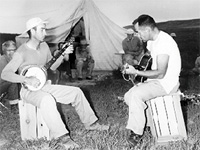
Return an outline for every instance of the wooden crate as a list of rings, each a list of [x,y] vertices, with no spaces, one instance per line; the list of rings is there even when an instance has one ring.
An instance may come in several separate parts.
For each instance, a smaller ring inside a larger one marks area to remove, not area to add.
[[[49,137],[49,130],[42,117],[40,111],[40,109],[36,107],[31,104],[25,103],[25,102],[21,100],[18,102],[19,110],[20,120],[20,124],[21,136],[22,140],[36,139],[41,138],[46,138],[47,140],[51,139]]]
[[[149,126],[150,124],[152,134],[155,139],[156,144],[166,144],[171,141],[176,141],[185,139],[186,141],[187,137],[186,130],[184,120],[180,103],[180,95],[177,93],[174,94],[161,97],[158,97],[147,102],[148,107],[147,112],[148,114],[149,112],[148,118]]]

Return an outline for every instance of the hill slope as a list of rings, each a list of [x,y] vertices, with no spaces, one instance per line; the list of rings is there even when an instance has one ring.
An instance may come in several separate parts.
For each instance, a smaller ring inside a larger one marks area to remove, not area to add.
[[[200,19],[194,19],[190,20],[178,20],[172,21],[162,22],[158,23],[159,28],[163,29],[172,28],[200,28]]]

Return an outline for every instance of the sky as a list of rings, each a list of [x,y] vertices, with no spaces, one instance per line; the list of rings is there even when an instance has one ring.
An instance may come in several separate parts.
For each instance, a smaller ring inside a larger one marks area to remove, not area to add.
[[[139,15],[143,14],[147,14],[153,17],[156,21],[156,22],[160,22],[172,20],[184,20],[200,18],[200,0],[93,0],[100,10],[114,22],[116,22],[118,25],[123,26],[130,25],[134,19],[136,19]]]

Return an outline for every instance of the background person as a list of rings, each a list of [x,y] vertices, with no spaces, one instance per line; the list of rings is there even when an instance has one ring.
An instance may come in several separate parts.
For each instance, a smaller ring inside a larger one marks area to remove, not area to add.
[[[176,39],[176,34],[174,33],[170,33],[170,36],[174,39]]]
[[[127,29],[126,33],[127,35],[127,36],[122,42],[122,47],[125,53],[125,54],[122,55],[122,62],[123,64],[127,63],[131,65],[137,65],[141,58],[144,54],[144,50],[143,43],[138,37],[134,35],[134,30],[132,29]]]
[[[58,111],[56,106],[56,102],[64,104],[70,104],[74,107],[86,129],[89,130],[107,130],[109,126],[101,125],[97,122],[98,119],[93,111],[90,106],[86,98],[80,88],[71,86],[57,85],[53,85],[47,82],[40,90],[32,91],[23,86],[22,87],[20,93],[21,96],[24,101],[40,108],[42,116],[46,123],[50,131],[50,138],[59,140],[67,148],[65,149],[78,147],[78,145],[70,138],[69,133],[64,124]],[[36,88],[40,85],[40,80],[33,76],[28,77],[19,75],[24,67],[29,65],[44,66],[52,57],[50,50],[46,42],[43,41],[46,35],[46,26],[47,22],[44,21],[39,18],[33,18],[28,20],[26,24],[26,31],[29,36],[29,40],[25,43],[20,46],[17,50],[13,56],[13,58],[7,65],[2,72],[1,77],[5,80],[15,83],[21,83],[32,86]],[[72,45],[67,48],[51,67],[52,70],[56,70],[57,68],[65,57],[67,55],[73,51],[73,47]],[[19,74],[15,74],[18,69]]]
[[[64,59],[62,61],[60,65],[57,69],[58,75],[59,73],[58,80],[60,80],[56,83],[65,83],[65,81],[69,82],[73,82],[72,77],[71,69],[70,65],[71,63],[69,59],[71,54],[67,55],[66,55]],[[59,45],[57,51],[56,49],[53,53],[54,57],[61,49],[63,44],[57,44]]]
[[[192,73],[196,74],[200,74],[200,54],[198,54],[196,59],[195,62],[195,66],[192,70]]]
[[[130,144],[134,146],[141,140],[145,126],[146,121],[145,112],[146,107],[145,101],[161,96],[167,95],[177,91],[179,87],[179,76],[181,68],[181,59],[179,49],[176,43],[172,37],[166,33],[158,29],[157,25],[152,17],[148,15],[140,15],[133,23],[136,30],[140,37],[143,41],[147,41],[147,49],[149,50],[153,60],[151,70],[142,71],[136,70],[133,66],[129,65],[127,69],[124,70],[124,73],[129,74],[135,74],[149,78],[143,83],[141,83],[136,86],[132,87],[129,91],[124,94],[124,99],[129,108],[129,115],[127,124],[126,128],[132,132],[127,139]]]
[[[95,62],[92,56],[90,49],[89,44],[88,45],[86,39],[82,39],[80,42],[80,44],[76,49],[76,66],[77,70],[78,80],[82,80],[83,78],[83,69],[86,69],[87,71],[86,75],[86,79],[91,80],[92,78],[92,73],[94,68],[94,64]]]
[[[9,82],[0,78],[0,95],[1,95],[6,92],[7,94],[7,98],[9,101],[9,102],[11,105],[16,104],[18,103],[19,95],[19,85],[16,83]],[[0,56],[0,73],[1,75],[2,71],[5,67],[10,61],[12,59],[13,55],[16,50],[17,46],[16,48],[16,43],[13,41],[10,40],[5,42],[2,45],[2,49],[3,55]]]

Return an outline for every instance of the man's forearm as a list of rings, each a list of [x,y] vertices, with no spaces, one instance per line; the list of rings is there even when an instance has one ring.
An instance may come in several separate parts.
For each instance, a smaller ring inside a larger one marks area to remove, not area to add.
[[[25,76],[19,75],[15,73],[14,73],[11,71],[7,70],[3,70],[2,75],[1,73],[1,78],[6,81],[14,83],[23,83],[25,78]]]
[[[50,68],[52,70],[56,70],[60,65],[63,61],[64,56],[61,55],[52,65]]]
[[[134,56],[136,56],[140,55],[142,51],[130,51],[126,52],[126,54],[130,54]]]

